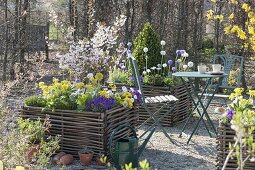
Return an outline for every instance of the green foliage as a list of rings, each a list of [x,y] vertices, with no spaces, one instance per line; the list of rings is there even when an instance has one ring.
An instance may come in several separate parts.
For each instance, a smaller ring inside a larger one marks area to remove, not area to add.
[[[41,120],[39,117],[36,121],[33,121],[29,119],[25,119],[19,118],[18,121],[18,129],[20,132],[21,133],[27,137],[31,143],[37,143],[41,141],[45,135],[45,133],[48,129],[50,127],[44,126],[47,124],[43,124],[42,125]]]
[[[30,96],[25,98],[25,105],[30,106],[41,107],[45,107],[46,105],[46,100],[43,98],[39,96],[33,95],[35,96]]]
[[[205,49],[209,49],[214,48],[214,44],[212,39],[208,38],[207,38],[203,40],[202,44],[202,48]]]
[[[143,79],[143,81],[145,85],[162,86],[169,86],[178,85],[182,84],[182,82],[180,78],[178,77],[168,76],[164,76],[157,74],[154,75],[152,74],[148,75],[145,75]]]
[[[81,94],[83,95],[79,95],[77,98],[76,103],[77,101],[77,106],[78,110],[85,110],[86,108],[86,103],[91,100],[92,100],[92,95],[90,94]]]
[[[46,133],[50,124],[49,120],[47,117],[43,123],[39,118],[33,121],[28,119],[23,119],[25,120],[19,119],[18,121],[18,125],[7,132],[4,136],[0,138],[0,157],[3,162],[6,169],[12,169],[18,165],[23,165],[27,169],[45,169],[50,162],[50,158],[55,152],[55,151],[59,149],[59,137],[54,137],[48,136],[46,139]],[[38,150],[31,156],[32,160],[28,160],[27,154],[31,147],[34,147],[37,146]],[[36,140],[37,144],[33,145]]]
[[[109,72],[109,80],[107,81],[114,83],[122,83],[131,85],[132,83],[131,79],[130,78],[132,74],[129,71],[120,69],[116,69],[114,70]]]
[[[140,32],[136,38],[133,43],[135,48],[133,52],[133,55],[137,60],[140,73],[143,69],[144,70],[146,62],[145,59],[145,54],[143,50],[146,46],[148,49],[147,55],[148,57],[148,68],[149,68],[156,65],[156,64],[161,63],[161,59],[160,52],[161,51],[160,40],[159,36],[152,27],[149,23],[145,23],[143,30]]]

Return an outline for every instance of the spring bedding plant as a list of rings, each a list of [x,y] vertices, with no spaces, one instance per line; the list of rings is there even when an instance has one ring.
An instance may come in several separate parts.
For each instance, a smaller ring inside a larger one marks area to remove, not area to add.
[[[71,82],[66,80],[60,82],[56,79],[54,79],[52,84],[48,85],[41,81],[39,84],[40,93],[36,95],[29,97],[25,99],[25,104],[28,106],[34,106],[47,108],[52,110],[57,109],[76,110],[83,111],[104,112],[108,110],[113,108],[114,106],[121,105],[125,107],[132,108],[135,102],[141,102],[141,95],[139,91],[132,88],[128,89],[125,87],[118,91],[116,90],[116,86],[112,84],[109,85],[109,87],[104,87],[100,84],[103,79],[103,74],[98,73],[94,76],[91,72],[87,76],[87,83],[80,82],[76,80],[75,82]]]
[[[255,144],[253,136],[254,136],[255,124],[255,112],[253,108],[252,110],[255,94],[255,90],[249,90],[247,93],[248,97],[245,99],[244,88],[236,88],[229,98],[233,101],[232,102],[227,109],[223,108],[217,108],[216,111],[217,112],[223,113],[221,123],[226,124],[230,124],[231,128],[235,131],[235,144],[230,144],[229,153],[226,159],[223,167],[226,167],[228,161],[231,157],[235,156],[237,159],[239,168],[243,170],[246,160],[255,161]],[[245,148],[247,149],[247,153],[243,153]]]

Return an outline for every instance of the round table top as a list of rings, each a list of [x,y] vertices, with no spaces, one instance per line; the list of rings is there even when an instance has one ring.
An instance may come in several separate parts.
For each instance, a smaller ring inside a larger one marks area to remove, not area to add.
[[[178,77],[184,77],[199,78],[213,78],[227,76],[227,74],[223,73],[218,72],[220,73],[206,72],[207,73],[192,72],[175,72],[177,73],[173,73],[172,75]]]

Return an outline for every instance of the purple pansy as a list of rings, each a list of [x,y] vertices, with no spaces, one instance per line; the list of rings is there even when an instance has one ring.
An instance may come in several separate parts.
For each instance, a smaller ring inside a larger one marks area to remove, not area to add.
[[[180,50],[176,50],[176,54],[179,55],[181,55]]]
[[[96,97],[90,101],[86,103],[86,107],[87,107],[89,111],[100,112],[105,112],[107,110],[111,109],[116,104],[116,100],[113,98],[108,98],[104,96],[98,96]]]
[[[173,61],[172,60],[168,60],[167,64],[168,62],[168,65],[172,65],[173,63]]]
[[[124,65],[124,63],[120,63],[119,66],[122,68]]]
[[[75,79],[75,83],[78,83],[82,81],[79,79]]]
[[[182,55],[183,54],[187,52],[184,50],[180,50],[180,54]]]

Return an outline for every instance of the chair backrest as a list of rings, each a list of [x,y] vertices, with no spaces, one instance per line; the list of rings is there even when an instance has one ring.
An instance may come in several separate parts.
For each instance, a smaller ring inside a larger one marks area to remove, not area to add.
[[[134,82],[137,89],[140,90],[142,96],[142,100],[144,103],[145,99],[143,89],[142,90],[141,75],[139,74],[138,65],[136,59],[132,56],[130,57],[129,58],[129,59],[132,71],[132,75],[134,76]]]
[[[224,78],[221,85],[219,86],[222,88],[232,88],[241,87],[241,81],[243,68],[244,62],[244,58],[241,56],[234,55],[228,54],[221,54],[219,55],[214,55],[212,61],[214,64],[219,63],[223,65],[224,67],[224,73],[228,74],[228,76]],[[235,77],[236,81],[232,86],[229,82],[229,76],[231,71],[237,71],[237,77]],[[239,71],[236,70],[239,69]]]

